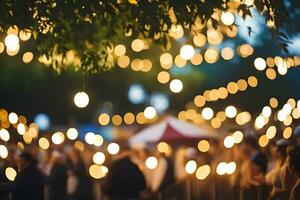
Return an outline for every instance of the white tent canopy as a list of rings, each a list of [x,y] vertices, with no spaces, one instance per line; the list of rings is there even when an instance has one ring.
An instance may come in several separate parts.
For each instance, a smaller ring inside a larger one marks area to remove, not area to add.
[[[131,137],[129,141],[130,145],[135,145],[145,143],[152,143],[160,141],[169,141],[171,142],[177,140],[196,140],[202,138],[217,138],[218,134],[210,129],[206,127],[202,127],[194,125],[194,124],[179,120],[174,117],[165,117],[167,118],[158,123],[150,126],[144,129]]]

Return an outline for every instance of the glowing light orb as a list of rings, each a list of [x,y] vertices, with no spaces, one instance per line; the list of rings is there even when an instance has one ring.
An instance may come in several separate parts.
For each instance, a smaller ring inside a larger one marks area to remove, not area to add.
[[[9,34],[11,35],[7,35],[4,41],[4,42],[6,46],[9,51],[17,51],[19,48],[19,40],[18,36],[14,34]]]
[[[77,138],[79,133],[78,133],[77,129],[73,128],[69,128],[67,131],[67,138],[71,140],[75,140]]]
[[[197,165],[196,161],[192,160],[191,160],[187,162],[185,166],[185,170],[187,174],[192,174],[196,171],[197,167]]]
[[[16,176],[17,176],[17,173],[15,169],[11,167],[7,167],[5,170],[5,174],[8,180],[13,181],[14,181]]]
[[[192,59],[195,53],[194,47],[190,45],[185,45],[183,46],[182,46],[180,50],[180,54],[181,58],[185,60],[189,60]]]
[[[222,12],[221,16],[221,20],[225,25],[229,25],[228,26],[233,24],[235,19],[234,20],[234,15],[232,13],[228,12]]]
[[[53,143],[58,145],[63,143],[65,139],[65,137],[63,133],[61,132],[57,132],[53,134],[51,138]]]
[[[233,118],[237,115],[237,111],[236,107],[232,106],[228,106],[227,108],[226,106],[225,113],[228,118]]]
[[[104,153],[100,152],[96,152],[93,156],[93,162],[96,164],[102,165],[103,164],[105,160],[105,156]]]
[[[231,136],[227,136],[226,138],[225,136],[224,142],[224,146],[227,148],[232,148],[233,147],[235,142],[233,137]]]
[[[181,92],[183,88],[183,84],[181,80],[177,79],[175,79],[170,82],[170,86],[169,86],[171,91],[174,93],[179,93]]]
[[[118,154],[118,153],[120,150],[120,146],[116,143],[111,143],[107,146],[107,150],[109,154],[114,155]]]
[[[75,105],[79,108],[85,108],[89,103],[89,98],[88,94],[82,91],[82,92],[75,93],[77,94],[74,97],[74,101]]]
[[[158,163],[158,161],[156,157],[152,156],[151,156],[147,158],[146,161],[146,165],[148,169],[155,169],[157,167]]]
[[[144,114],[145,118],[150,119],[156,118],[154,117],[158,114],[157,113],[154,107],[150,106],[148,107],[144,110]]]
[[[212,118],[214,114],[213,110],[209,107],[207,107],[203,109],[201,115],[202,113],[202,117],[206,120],[208,120],[212,119]]]

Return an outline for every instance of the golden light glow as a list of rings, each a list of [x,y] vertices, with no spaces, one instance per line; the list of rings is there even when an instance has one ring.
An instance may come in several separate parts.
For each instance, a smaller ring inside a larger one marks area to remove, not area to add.
[[[135,119],[135,115],[134,114],[129,112],[130,113],[126,113],[124,117],[124,120],[125,124],[130,125],[134,123]]]
[[[285,139],[289,139],[292,135],[292,128],[290,127],[286,127],[283,132],[283,136]]]
[[[20,135],[24,135],[24,134],[26,131],[26,126],[24,124],[20,123],[19,123],[17,127],[17,130]]]
[[[162,68],[166,69],[170,69],[172,67],[173,63],[173,58],[171,54],[169,53],[163,53],[160,57],[160,64]]]
[[[270,68],[269,67],[266,71],[266,75],[268,79],[273,80],[277,79],[276,78],[276,71],[274,69]]]
[[[116,126],[117,126],[121,125],[123,120],[121,116],[119,115],[114,115],[112,118],[112,123]]]
[[[222,121],[218,118],[213,118],[211,121],[211,125],[213,128],[217,128],[216,129],[221,127],[222,123]]]
[[[248,112],[243,112],[239,113],[236,117],[236,121],[238,125],[243,125],[249,122],[250,120],[251,122],[251,114]]]
[[[108,172],[108,168],[104,166],[100,166],[96,164],[94,164],[90,166],[89,171],[90,176],[95,179],[100,179],[104,177],[105,177]]]
[[[158,73],[157,78],[160,83],[164,84],[169,82],[170,78],[170,74],[169,73],[165,71],[162,71]]]
[[[275,126],[271,126],[267,129],[266,134],[267,138],[269,139],[273,139],[276,135],[277,130]]]
[[[23,56],[23,62],[26,63],[30,63],[32,61],[33,57],[33,53],[31,52],[26,52]]]
[[[200,142],[199,140],[198,147],[199,151],[202,152],[207,152],[209,150],[210,146],[209,142],[206,140],[201,140]]]
[[[269,141],[268,137],[266,135],[262,135],[259,139],[259,145],[262,147],[266,147],[268,145]]]
[[[139,52],[143,50],[144,48],[144,42],[143,41],[139,39],[136,39],[132,41],[131,46],[132,50],[136,52]]]
[[[186,60],[185,60],[179,55],[177,55],[174,60],[176,66],[180,68],[184,67],[186,64]]]
[[[126,47],[124,45],[120,44],[118,45],[114,48],[114,52],[116,56],[121,56],[125,55],[126,51]]]
[[[201,166],[197,169],[196,174],[196,178],[200,180],[203,180],[208,177],[211,172],[211,169],[209,165],[204,165],[202,166]]]
[[[234,173],[236,169],[236,163],[234,162],[230,162],[226,164],[226,174],[228,174],[229,175]]]
[[[39,139],[38,143],[40,148],[46,150],[50,147],[50,143],[49,143],[48,139],[47,139],[43,137]]]
[[[224,60],[230,60],[234,57],[234,53],[233,49],[229,47],[226,47],[222,49],[221,54],[221,55]]]
[[[277,108],[278,104],[278,100],[277,99],[273,97],[273,99],[272,97],[269,101],[270,106],[273,108]]]
[[[13,34],[10,34],[6,36],[4,41],[5,45],[8,50],[8,51],[12,52],[16,51],[20,48],[19,43],[19,39],[17,35]]]
[[[245,58],[253,54],[254,50],[252,46],[248,44],[244,44],[242,45],[238,48],[238,52],[241,57],[244,58]]]
[[[119,57],[117,62],[120,68],[127,68],[129,66],[130,62],[130,58],[128,56],[124,55],[124,56]]]
[[[219,58],[219,54],[218,49],[214,47],[211,47],[209,48],[205,51],[204,58],[207,63],[211,64],[217,62],[217,61]]]
[[[203,59],[202,55],[198,53],[196,54],[195,54],[191,60],[191,63],[194,65],[200,65],[202,63]]]
[[[252,76],[251,75],[248,79],[248,82],[249,86],[254,87],[256,87],[258,85],[258,81],[256,77]]]
[[[83,151],[85,147],[83,143],[80,141],[75,141],[74,146],[76,149],[82,152]]]
[[[243,133],[240,131],[235,131],[232,135],[232,137],[234,141],[235,144],[238,144],[242,142],[243,138]]]
[[[14,181],[17,175],[17,173],[15,169],[11,167],[7,167],[5,170],[5,174],[8,180],[13,181]]]
[[[7,158],[8,154],[8,150],[7,150],[6,146],[2,145],[0,145],[0,157],[3,159]]]
[[[148,169],[152,169],[152,170],[156,168],[158,164],[158,161],[156,157],[152,156],[151,156],[147,158],[146,161],[146,166]]]
[[[105,126],[109,124],[110,121],[110,117],[107,113],[103,113],[99,115],[98,120],[98,121],[100,125]]]
[[[4,52],[5,48],[4,44],[1,42],[0,43],[0,54]]]
[[[185,166],[185,170],[187,174],[192,174],[196,171],[197,167],[197,165],[196,161],[192,160],[191,160],[187,162]]]
[[[102,165],[103,164],[105,160],[105,156],[104,153],[100,152],[96,152],[93,156],[93,162],[96,164]]]
[[[120,148],[118,144],[116,143],[111,143],[107,146],[107,150],[109,154],[114,155],[118,154],[120,150]]]
[[[222,175],[226,174],[227,168],[227,163],[225,162],[221,162],[217,165],[216,172],[218,175]]]
[[[206,102],[204,97],[201,95],[197,95],[194,99],[194,103],[197,107],[201,107],[205,105],[205,101]]]
[[[78,137],[78,133],[77,129],[73,128],[69,128],[67,131],[67,135],[68,139],[73,140],[74,140]]]
[[[57,132],[53,134],[51,138],[53,143],[59,145],[57,144],[62,144],[64,142],[65,138],[64,134],[61,132]]]
[[[169,30],[169,35],[175,39],[179,39],[180,38],[184,35],[184,31],[181,25],[178,25],[172,24],[171,28]]]
[[[161,153],[163,153],[167,155],[169,155],[171,152],[171,147],[165,142],[160,142],[157,146],[157,150]]]
[[[102,136],[98,134],[95,134],[94,143],[95,146],[99,147],[103,144],[104,140]]]
[[[30,39],[31,37],[31,31],[29,30],[21,30],[19,33],[19,37],[22,41],[26,41]]]
[[[196,46],[200,47],[204,47],[206,43],[206,36],[203,34],[196,34],[193,38],[193,42]]]

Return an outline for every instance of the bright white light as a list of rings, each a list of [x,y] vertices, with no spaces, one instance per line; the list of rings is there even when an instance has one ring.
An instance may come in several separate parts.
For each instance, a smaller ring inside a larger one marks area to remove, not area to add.
[[[103,164],[105,160],[105,156],[104,153],[100,152],[96,152],[93,157],[93,162],[96,164],[102,165]]]
[[[221,21],[226,25],[232,25],[234,22],[234,15],[232,13],[228,12],[222,12],[221,17]]]
[[[262,111],[262,115],[266,118],[270,117],[272,112],[271,108],[269,106],[265,106]]]
[[[74,102],[77,107],[82,108],[86,107],[89,103],[89,95],[88,97],[87,93],[83,92],[78,92],[74,97]]]
[[[287,115],[289,115],[292,111],[292,106],[289,104],[285,104],[282,109],[286,114]]]
[[[20,123],[19,123],[17,127],[17,130],[20,135],[24,135],[25,131],[26,133],[26,128],[24,124]]]
[[[144,110],[144,114],[145,118],[150,119],[151,119],[155,118],[156,114],[157,114],[155,108],[150,106],[148,107]]]
[[[227,136],[226,138],[225,136],[224,142],[224,146],[227,148],[232,148],[234,145],[235,141],[233,137],[231,136]]]
[[[212,118],[214,114],[213,110],[209,107],[207,107],[203,109],[202,112],[202,116],[205,120],[209,120],[212,119]]]
[[[68,139],[73,140],[74,140],[78,137],[78,133],[77,129],[73,128],[69,128],[67,131],[67,135]]]
[[[276,136],[277,130],[275,126],[271,126],[267,129],[266,134],[266,135],[268,139],[272,139]]]
[[[265,69],[267,65],[266,64],[265,60],[264,59],[259,57],[260,58],[256,58],[254,61],[254,65],[257,70],[261,71]]]
[[[0,157],[3,159],[7,158],[8,154],[8,150],[7,149],[4,145],[0,145]]]
[[[258,116],[255,121],[255,127],[258,127],[256,128],[261,129],[265,124],[265,118],[262,116]]]
[[[243,133],[240,131],[236,131],[232,134],[233,140],[234,138],[234,143],[238,144],[238,143],[242,142],[243,138]]]
[[[17,51],[19,48],[19,40],[18,36],[17,36],[13,34],[9,34],[11,35],[7,35],[4,42],[6,46],[9,51]]]
[[[227,162],[226,169],[226,174],[228,174],[229,175],[234,173],[236,169],[236,163],[234,162],[229,162],[228,164]]]
[[[279,121],[283,122],[283,120],[284,122],[287,117],[287,115],[285,111],[284,110],[280,110],[278,113],[277,117]]]
[[[183,84],[181,80],[177,79],[175,79],[171,81],[170,84],[170,89],[173,93],[177,93],[181,92],[183,88]]]
[[[86,132],[85,139],[86,143],[90,144],[90,145],[94,144],[95,140],[95,134],[92,132],[88,132],[87,134]]]
[[[40,113],[36,115],[34,119],[34,124],[35,122],[38,126],[40,130],[44,130],[44,131],[48,129],[49,129],[50,125],[50,120],[49,116],[43,113]]]
[[[107,148],[109,154],[114,155],[118,154],[118,153],[120,149],[119,145],[116,143],[110,143]]]
[[[158,161],[156,157],[152,156],[151,156],[147,158],[146,161],[146,165],[148,169],[155,169],[157,167],[158,163]]]
[[[233,106],[228,106],[227,108],[226,106],[225,113],[228,118],[234,118],[237,114],[237,109]]]
[[[5,129],[4,128],[0,130],[0,137],[3,141],[7,142],[8,140],[9,142],[10,136],[9,132]]]
[[[191,174],[192,174],[196,171],[197,167],[197,163],[193,160],[191,160],[187,162],[185,166],[185,169],[186,173]]]
[[[180,50],[180,54],[181,58],[185,60],[189,60],[192,59],[195,53],[195,51],[193,47],[194,46],[189,45],[185,45],[183,46],[182,46]]]
[[[12,124],[16,124],[18,121],[18,115],[15,113],[13,112],[9,114],[8,118],[10,123]]]
[[[227,163],[225,162],[220,162],[217,166],[216,171],[218,175],[224,175],[226,173],[227,169]]]
[[[95,134],[95,138],[94,145],[98,147],[99,147],[103,144],[104,140],[102,136],[97,134],[96,136]]]
[[[144,89],[142,85],[136,84],[129,86],[128,97],[129,101],[134,104],[139,104],[143,102],[146,98],[146,94]]]
[[[64,142],[65,138],[64,134],[61,132],[57,132],[53,134],[51,138],[53,143],[56,144],[62,144]]]
[[[169,107],[169,101],[168,97],[164,94],[158,93],[154,93],[152,96],[151,94],[150,103],[155,109],[158,113],[162,113],[168,109]]]

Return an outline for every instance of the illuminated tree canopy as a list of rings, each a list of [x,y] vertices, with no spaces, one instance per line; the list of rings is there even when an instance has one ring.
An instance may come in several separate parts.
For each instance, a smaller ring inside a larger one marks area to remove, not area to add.
[[[225,27],[219,18],[220,13],[228,11],[241,15],[244,19],[247,17],[252,17],[251,8],[256,7],[257,11],[265,17],[265,22],[269,27],[273,37],[277,39],[278,43],[283,51],[287,52],[288,39],[284,30],[288,24],[290,11],[288,12],[283,0],[247,0],[241,1],[237,0],[233,1],[227,0],[182,0],[178,1],[174,0],[163,1],[157,0],[91,0],[87,1],[77,0],[28,0],[24,1],[8,0],[2,0],[0,3],[0,29],[2,36],[5,36],[9,27],[16,27],[26,33],[31,34],[37,49],[37,53],[46,57],[49,63],[56,71],[60,72],[68,67],[72,67],[76,70],[80,70],[86,73],[95,73],[108,70],[112,68],[115,62],[112,53],[114,44],[118,41],[129,37],[150,39],[150,41],[160,43],[166,49],[170,48],[171,44],[170,31],[180,25],[186,31],[195,34],[206,30],[208,25],[218,29]],[[66,57],[69,55],[75,57],[74,62],[70,63],[66,62]],[[293,0],[291,4],[299,4],[298,0]],[[251,27],[249,27],[249,35],[251,35]],[[231,28],[236,25],[225,26]]]

